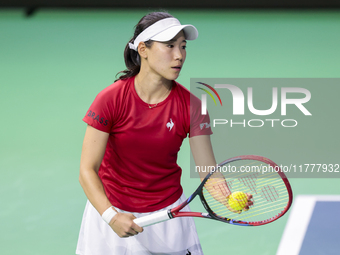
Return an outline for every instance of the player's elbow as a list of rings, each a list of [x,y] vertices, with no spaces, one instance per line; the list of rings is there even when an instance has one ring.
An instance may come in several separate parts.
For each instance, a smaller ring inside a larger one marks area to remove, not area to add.
[[[80,169],[79,174],[79,178],[78,179],[81,186],[83,186],[84,182],[83,176],[83,172],[81,168]]]
[[[79,172],[79,182],[82,187],[84,187],[84,186],[86,183],[87,176],[89,176],[88,171],[90,170],[86,168],[82,166],[81,165]]]
[[[98,171],[95,170],[98,168],[84,165],[81,164],[79,172],[79,181],[80,185],[84,188],[84,186],[85,186],[95,178],[98,178]]]

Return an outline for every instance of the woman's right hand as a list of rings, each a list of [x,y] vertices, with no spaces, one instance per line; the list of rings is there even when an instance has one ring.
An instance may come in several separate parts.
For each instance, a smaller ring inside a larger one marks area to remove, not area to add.
[[[117,235],[122,238],[124,237],[128,237],[136,235],[139,233],[143,232],[143,228],[139,226],[133,221],[136,217],[133,214],[129,213],[117,213],[112,219],[109,224],[110,226]]]

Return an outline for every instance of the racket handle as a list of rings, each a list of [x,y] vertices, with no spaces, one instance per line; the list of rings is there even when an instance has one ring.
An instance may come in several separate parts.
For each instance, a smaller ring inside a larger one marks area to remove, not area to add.
[[[169,212],[168,210],[164,210],[164,211],[157,212],[143,217],[137,218],[133,220],[138,226],[143,227],[149,226],[154,224],[158,223],[171,219],[171,216],[169,216]]]

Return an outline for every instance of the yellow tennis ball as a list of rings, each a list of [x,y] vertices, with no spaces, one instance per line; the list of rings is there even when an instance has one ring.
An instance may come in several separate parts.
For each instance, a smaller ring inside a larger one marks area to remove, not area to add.
[[[233,192],[229,197],[228,204],[229,202],[230,207],[234,210],[239,211],[243,209],[246,205],[248,200],[246,195],[244,192],[238,191],[237,192]]]

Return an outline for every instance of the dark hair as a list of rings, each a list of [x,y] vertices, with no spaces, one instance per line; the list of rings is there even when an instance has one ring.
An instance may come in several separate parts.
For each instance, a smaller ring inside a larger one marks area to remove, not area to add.
[[[164,12],[153,12],[146,15],[142,18],[141,19],[135,27],[134,35],[133,36],[127,44],[124,51],[124,58],[127,69],[123,71],[120,71],[116,76],[120,74],[121,74],[116,81],[122,79],[126,79],[134,76],[138,74],[140,70],[140,63],[139,56],[138,52],[129,48],[129,43],[133,43],[137,36],[147,28],[156,22],[163,19],[174,17],[168,13]],[[149,41],[144,42],[147,48],[151,47],[153,41],[149,39]]]

